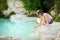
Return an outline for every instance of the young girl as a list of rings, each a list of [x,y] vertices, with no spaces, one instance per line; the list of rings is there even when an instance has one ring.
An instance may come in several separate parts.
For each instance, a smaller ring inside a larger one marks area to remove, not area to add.
[[[37,23],[35,27],[36,28],[42,25],[48,24],[52,24],[53,23],[53,19],[52,18],[48,13],[44,13],[42,10],[38,10],[37,13],[38,18],[39,16],[40,22],[41,23]]]

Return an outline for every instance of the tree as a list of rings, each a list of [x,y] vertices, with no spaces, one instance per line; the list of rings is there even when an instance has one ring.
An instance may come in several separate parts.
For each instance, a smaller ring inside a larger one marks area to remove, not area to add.
[[[41,8],[41,0],[30,0],[31,4],[31,10],[36,10]]]
[[[22,0],[24,4],[24,7],[28,10],[33,10],[42,9],[46,12],[48,12],[54,4],[54,0]]]
[[[54,5],[54,0],[41,0],[41,5],[44,11],[45,12],[49,12],[49,11]]]
[[[36,10],[40,8],[41,7],[40,3],[41,5],[41,1],[39,0],[22,0],[24,4],[24,6],[26,9],[27,10]]]

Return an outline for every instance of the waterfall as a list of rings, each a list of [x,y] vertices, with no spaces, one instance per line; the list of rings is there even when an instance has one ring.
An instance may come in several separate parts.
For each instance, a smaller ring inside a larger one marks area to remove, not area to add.
[[[10,12],[13,11],[17,14],[24,13],[27,11],[24,9],[22,1],[18,0],[7,0],[8,8],[7,10],[3,11],[4,13],[4,15],[9,15]]]
[[[24,17],[26,17],[26,15],[23,15],[26,11],[23,6],[23,5],[22,1],[18,0],[7,0],[8,8],[7,10],[3,11],[4,13],[4,15],[9,15],[11,11],[13,11],[17,14],[14,15],[11,15],[10,18],[10,20],[20,20]]]

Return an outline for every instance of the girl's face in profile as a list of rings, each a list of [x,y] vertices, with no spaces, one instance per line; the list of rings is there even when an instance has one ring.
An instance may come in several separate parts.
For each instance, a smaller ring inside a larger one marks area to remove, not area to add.
[[[37,16],[40,18],[42,15],[39,13]]]

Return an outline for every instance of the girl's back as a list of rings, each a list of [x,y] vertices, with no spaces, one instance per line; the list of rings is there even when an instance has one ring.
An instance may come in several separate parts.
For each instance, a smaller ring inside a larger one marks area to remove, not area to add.
[[[43,15],[45,19],[46,24],[47,23],[50,22],[50,21],[52,18],[49,14],[45,13]]]

